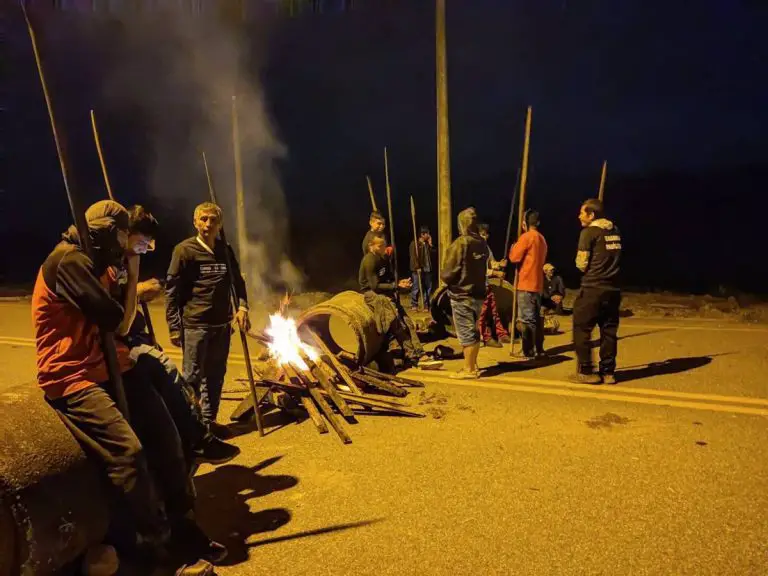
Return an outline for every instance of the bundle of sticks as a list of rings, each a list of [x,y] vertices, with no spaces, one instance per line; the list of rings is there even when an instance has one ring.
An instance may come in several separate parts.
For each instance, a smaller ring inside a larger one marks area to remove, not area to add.
[[[344,444],[352,443],[347,424],[355,424],[358,411],[370,412],[377,411],[413,417],[425,416],[396,401],[369,395],[363,392],[384,392],[400,397],[408,395],[407,387],[424,387],[422,382],[383,373],[364,367],[357,366],[353,356],[343,353],[334,355],[319,335],[310,328],[304,327],[302,331],[306,341],[320,353],[313,358],[301,347],[295,348],[302,362],[278,362],[274,359],[270,360],[272,370],[255,370],[258,387],[269,389],[264,398],[274,397],[275,393],[288,396],[303,407],[319,433],[324,434],[329,432],[328,424],[335,431]],[[246,398],[231,415],[232,420],[242,419],[253,406],[253,398]],[[271,338],[267,335],[252,331],[247,335],[264,346],[270,346]]]

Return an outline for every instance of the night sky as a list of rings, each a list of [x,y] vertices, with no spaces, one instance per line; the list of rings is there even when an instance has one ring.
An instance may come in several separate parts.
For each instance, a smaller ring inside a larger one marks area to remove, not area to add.
[[[500,254],[514,175],[520,161],[526,105],[534,106],[528,204],[540,209],[553,260],[572,286],[577,277],[572,262],[578,230],[576,215],[580,201],[596,193],[602,159],[608,159],[607,208],[625,234],[627,286],[703,291],[726,287],[767,293],[763,234],[768,176],[768,2],[701,0],[697,2],[518,0],[447,0],[449,104],[454,212],[472,203],[492,225],[492,247]],[[435,228],[434,2],[358,0],[350,13],[306,14],[290,19],[255,10],[248,23],[225,29],[243,45],[251,81],[258,83],[277,138],[285,145],[285,156],[277,161],[289,220],[285,252],[309,277],[308,287],[338,288],[355,275],[369,207],[364,176],[372,175],[380,204],[384,204],[382,148],[389,145],[397,240],[403,247],[409,239],[408,195],[413,193],[422,221]],[[171,244],[192,232],[184,212],[205,189],[194,154],[173,156],[161,186],[146,174],[165,157],[157,153],[157,135],[169,133],[161,122],[195,123],[199,108],[186,106],[184,85],[159,64],[171,50],[158,36],[147,36],[135,19],[121,25],[105,15],[65,14],[33,9],[58,112],[79,188],[85,201],[99,200],[100,176],[87,122],[88,109],[96,106],[111,137],[110,164],[126,202],[145,202],[163,218],[165,243],[147,266],[162,271]],[[10,86],[5,107],[9,176],[3,188],[4,246],[0,282],[28,282],[70,219],[28,39],[17,7],[8,8]],[[220,187],[230,189],[222,159]]]

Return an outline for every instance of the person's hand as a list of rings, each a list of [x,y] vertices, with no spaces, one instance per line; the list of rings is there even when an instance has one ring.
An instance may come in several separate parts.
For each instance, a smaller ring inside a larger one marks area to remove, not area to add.
[[[429,246],[432,247],[432,243],[433,243],[431,235],[428,235],[426,241]]]
[[[234,324],[243,332],[247,332],[250,328],[250,320],[248,315],[248,311],[244,309],[239,309],[236,314],[234,320]]]
[[[139,268],[140,256],[137,254],[131,254],[126,257],[126,269],[128,273],[129,277],[137,278],[139,273]]]
[[[146,281],[139,282],[137,286],[137,291],[138,297],[141,302],[149,302],[160,296],[163,292],[163,287],[159,280],[155,278],[153,278]]]
[[[393,247],[391,246],[387,246],[385,250],[386,255],[389,257],[390,257],[393,255],[394,251]]]
[[[170,340],[172,345],[176,347],[182,347],[182,343],[181,332],[179,331],[171,331],[170,334]]]
[[[556,304],[560,304],[562,301],[562,296],[558,295],[553,295],[551,298],[552,302]]]
[[[412,283],[411,279],[401,279],[398,284],[399,288],[408,289],[412,287]]]
[[[508,264],[508,260],[506,259],[507,258],[503,259],[497,263],[500,268],[506,268],[507,264]]]
[[[499,270],[496,270],[492,272],[492,276],[496,278],[501,278],[502,280],[505,276],[505,274],[503,271]]]

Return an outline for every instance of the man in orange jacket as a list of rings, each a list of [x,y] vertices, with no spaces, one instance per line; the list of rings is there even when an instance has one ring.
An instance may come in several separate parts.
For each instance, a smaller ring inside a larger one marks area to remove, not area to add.
[[[543,320],[540,313],[543,288],[543,276],[542,269],[547,257],[547,244],[545,239],[538,229],[540,222],[539,213],[534,210],[529,210],[524,214],[523,223],[524,232],[510,250],[509,261],[519,265],[517,291],[517,304],[522,344],[522,350],[518,355],[525,358],[531,358],[544,355],[544,347]]]

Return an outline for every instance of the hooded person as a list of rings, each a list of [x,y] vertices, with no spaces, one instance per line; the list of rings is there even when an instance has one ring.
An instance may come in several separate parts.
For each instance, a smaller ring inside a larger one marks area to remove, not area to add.
[[[447,286],[447,292],[451,303],[453,319],[458,340],[463,349],[464,367],[450,376],[455,379],[473,379],[479,376],[477,361],[481,340],[478,323],[486,293],[486,274],[488,254],[488,246],[479,234],[477,215],[474,208],[467,208],[458,214],[458,227],[461,234],[447,249],[441,272],[441,279]]]
[[[177,536],[201,550],[212,544],[199,530],[191,529],[187,519],[194,501],[188,485],[177,434],[161,441],[154,432],[159,427],[176,430],[161,399],[134,368],[127,346],[116,342],[118,365],[122,373],[127,400],[134,419],[132,427],[116,407],[99,336],[103,331],[126,335],[135,314],[135,300],[139,257],[127,259],[126,299],[122,304],[110,295],[110,267],[121,263],[127,243],[129,222],[128,211],[115,201],[101,201],[86,210],[86,220],[93,256],[84,252],[78,231],[72,226],[46,259],[38,272],[32,298],[32,312],[37,354],[37,379],[47,401],[88,454],[101,468],[109,480],[114,495],[111,540],[121,550],[132,554],[140,543],[151,554],[164,558],[170,535]],[[161,501],[154,489],[149,460],[153,455],[151,467],[163,492],[168,519],[161,512]],[[188,566],[182,566],[176,574],[190,574]],[[176,523],[172,526],[167,522],[171,516]]]
[[[571,378],[574,382],[592,384],[615,384],[615,375],[617,348],[617,337],[621,296],[619,281],[622,246],[622,236],[617,226],[604,216],[603,203],[598,199],[589,199],[582,204],[578,217],[582,227],[577,249],[576,266],[582,273],[581,288],[573,306],[573,338],[577,361],[577,372]],[[595,325],[599,327],[600,335],[599,356],[599,372],[594,375],[590,338]]]

